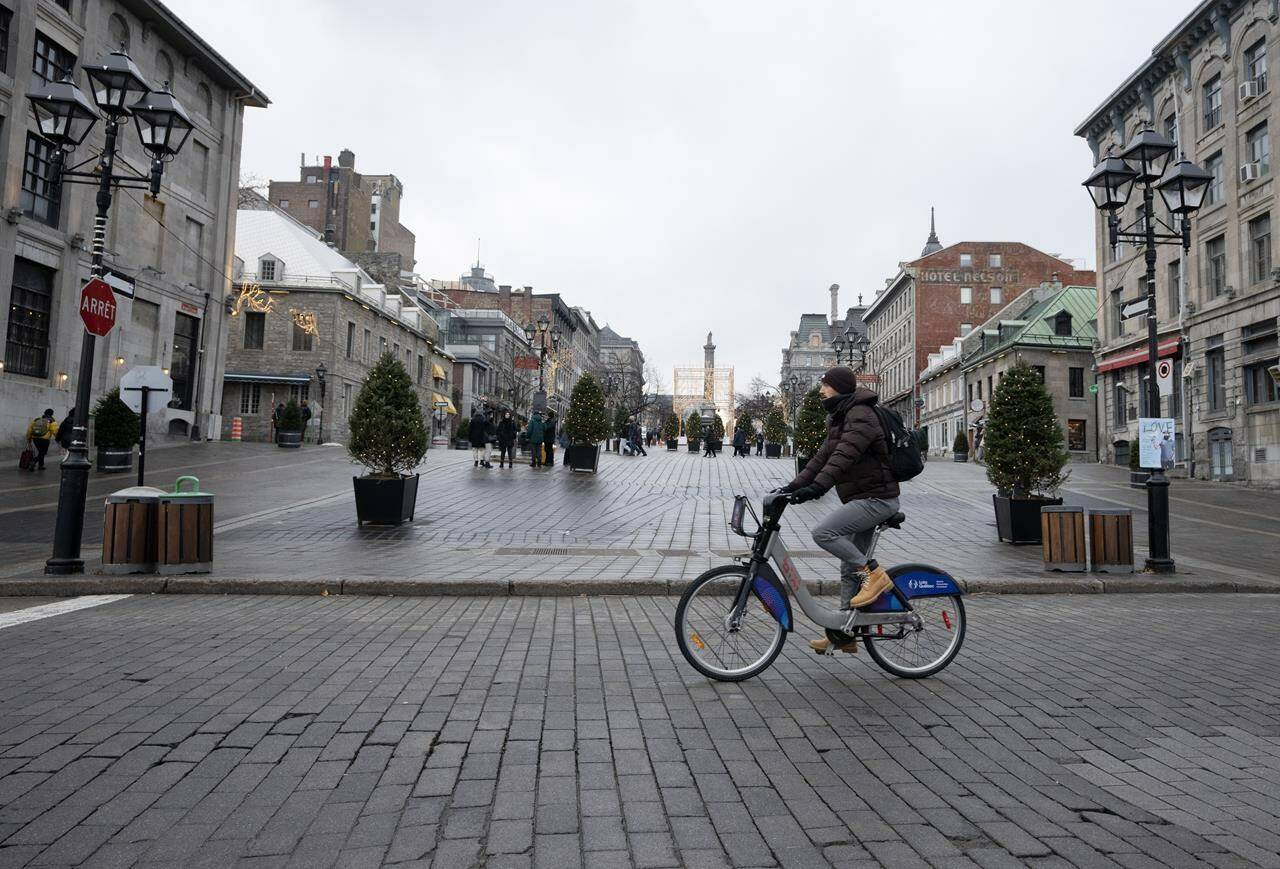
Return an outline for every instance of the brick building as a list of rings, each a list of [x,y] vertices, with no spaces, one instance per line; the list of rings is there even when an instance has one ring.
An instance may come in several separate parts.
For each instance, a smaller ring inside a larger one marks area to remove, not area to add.
[[[1270,131],[1280,126],[1280,105],[1271,88],[1267,57],[1277,51],[1280,23],[1276,2],[1207,1],[1199,3],[1074,131],[1089,143],[1094,160],[1111,149],[1120,152],[1135,133],[1149,125],[1173,140],[1187,157],[1213,174],[1203,205],[1192,220],[1192,248],[1184,254],[1180,247],[1159,247],[1156,277],[1159,354],[1174,361],[1174,394],[1161,400],[1158,415],[1176,418],[1178,466],[1196,477],[1280,485],[1280,278],[1272,248],[1272,213],[1276,208],[1276,164],[1271,158]],[[1123,464],[1136,434],[1137,417],[1157,415],[1146,403],[1146,321],[1120,319],[1119,304],[1145,293],[1143,251],[1134,245],[1109,246],[1105,221],[1100,215],[1096,223],[1101,347],[1096,358],[1102,395],[1105,458]],[[1136,219],[1136,202],[1118,215],[1126,226]],[[1166,216],[1157,196],[1157,216]]]
[[[271,203],[305,225],[323,234],[331,227],[333,236],[330,240],[341,252],[352,254],[379,253],[399,254],[399,268],[411,272],[415,261],[415,239],[413,233],[399,222],[403,185],[394,175],[363,175],[355,170],[355,154],[348,149],[342,149],[335,164],[329,157],[310,162],[302,155],[298,181],[270,181],[268,198]]]
[[[1075,270],[1069,262],[1017,242],[963,242],[943,247],[932,228],[921,258],[899,264],[898,274],[888,280],[864,313],[870,344],[867,371],[878,378],[881,400],[900,413],[909,428],[920,424],[917,401],[919,376],[928,366],[928,354],[986,321],[1027,287],[1054,280],[1076,285],[1095,285],[1094,272]]]
[[[457,409],[450,401],[453,357],[447,352],[437,322],[399,289],[388,289],[322,241],[317,233],[276,210],[243,210],[238,212],[236,246],[237,285],[230,302],[229,342],[222,407],[224,436],[229,435],[233,418],[240,418],[245,440],[269,440],[271,408],[292,398],[313,405],[313,428],[323,424],[324,440],[344,442],[348,434],[347,421],[368,370],[387,351],[405,364],[426,416],[438,430]],[[323,409],[317,371],[322,362],[326,371]],[[308,432],[309,441],[319,432]]]
[[[0,309],[5,317],[3,366],[0,370],[0,439],[16,446],[31,418],[50,406],[61,419],[74,400],[83,328],[77,309],[79,289],[89,277],[96,188],[67,183],[59,193],[49,182],[49,149],[37,135],[25,94],[54,77],[71,74],[81,89],[91,93],[81,66],[123,46],[155,88],[166,80],[195,123],[194,131],[181,152],[165,168],[160,196],[154,199],[137,191],[117,191],[106,234],[107,265],[135,280],[135,298],[117,297],[117,326],[97,343],[91,399],[116,386],[123,373],[138,364],[167,367],[174,381],[174,402],[151,417],[156,431],[203,435],[218,428],[225,332],[223,298],[228,291],[244,108],[267,106],[267,98],[162,3],[140,0],[58,3],[41,0],[3,0],[0,11],[0,111],[0,176],[6,220],[0,223]],[[121,128],[122,155],[135,167],[148,165],[132,123]],[[81,159],[103,146],[103,124],[99,122],[75,157]]]

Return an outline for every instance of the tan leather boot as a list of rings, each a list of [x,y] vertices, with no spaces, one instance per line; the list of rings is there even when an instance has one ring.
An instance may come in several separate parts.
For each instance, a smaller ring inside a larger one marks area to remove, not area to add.
[[[874,567],[868,569],[864,576],[859,592],[850,601],[850,608],[854,609],[866,606],[872,603],[893,586],[892,580],[884,570],[878,564]]]
[[[825,638],[815,640],[810,640],[810,647],[818,654],[825,654],[830,645],[830,641]],[[837,647],[839,651],[849,654],[856,654],[858,650],[856,637],[848,643]]]

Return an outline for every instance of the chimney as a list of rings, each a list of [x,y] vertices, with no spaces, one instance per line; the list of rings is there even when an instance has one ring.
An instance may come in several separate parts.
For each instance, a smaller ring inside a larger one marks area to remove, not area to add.
[[[336,228],[334,222],[334,210],[335,206],[334,199],[332,164],[331,157],[325,155],[323,164],[325,175],[324,179],[326,188],[324,240],[327,245],[334,246],[336,242]]]
[[[831,301],[830,316],[830,321],[833,326],[839,320],[838,299],[839,285],[834,283],[829,288]]]
[[[340,168],[354,169],[355,154],[350,150],[345,148],[340,151],[338,158],[338,164]]]
[[[306,157],[305,152],[300,152],[300,168],[305,168],[306,164]]]
[[[511,285],[499,285],[498,290],[498,294],[499,308],[505,313],[509,313],[510,309]]]

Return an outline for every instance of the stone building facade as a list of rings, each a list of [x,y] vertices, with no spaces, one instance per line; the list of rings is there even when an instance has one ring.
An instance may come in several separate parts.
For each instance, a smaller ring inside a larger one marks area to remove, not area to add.
[[[6,220],[0,224],[0,308],[5,319],[3,367],[0,371],[0,441],[17,446],[29,420],[50,406],[61,419],[74,400],[83,328],[78,312],[79,290],[89,277],[95,189],[81,184],[64,184],[60,194],[49,184],[48,149],[34,134],[35,126],[25,94],[51,78],[70,72],[81,89],[91,93],[81,66],[123,46],[155,88],[167,80],[196,125],[184,148],[165,168],[160,196],[154,199],[133,189],[116,192],[106,238],[109,267],[135,281],[135,298],[117,296],[117,325],[96,347],[91,399],[116,386],[122,374],[138,364],[168,368],[175,387],[174,402],[153,418],[156,431],[203,437],[218,430],[226,331],[223,299],[229,289],[244,109],[266,107],[268,99],[162,3],[145,0],[102,0],[59,3],[42,0],[3,0],[4,50],[0,55],[1,182]],[[132,124],[126,124],[120,134],[123,158],[136,167],[149,165]],[[75,158],[103,145],[103,124],[99,122]]]
[[[271,440],[271,408],[292,399],[313,406],[312,430],[306,436],[312,442],[322,433],[325,441],[345,442],[348,435],[347,421],[367,372],[388,351],[404,364],[420,399],[424,416],[437,424],[457,410],[451,401],[453,357],[447,352],[437,322],[408,297],[373,281],[357,266],[324,244],[313,232],[278,211],[241,211],[238,218],[236,291],[232,296],[224,396],[222,401],[223,435],[229,437],[233,420],[239,418],[244,440]],[[326,373],[323,401],[317,369],[323,364]]]
[[[1094,272],[1074,269],[1068,262],[1018,242],[963,242],[943,247],[932,231],[921,258],[899,264],[897,275],[889,279],[864,314],[870,345],[867,371],[878,378],[881,400],[898,412],[910,428],[920,425],[918,384],[921,373],[928,367],[928,354],[987,320],[1027,287],[1054,280],[1077,285],[1095,285]]]
[[[1280,166],[1272,157],[1270,134],[1280,127],[1280,105],[1267,64],[1280,50],[1280,11],[1272,0],[1205,0],[1159,43],[1141,64],[1074,132],[1087,140],[1094,160],[1113,148],[1118,154],[1135,133],[1149,125],[1174,140],[1185,155],[1214,175],[1203,206],[1192,221],[1192,248],[1161,247],[1156,271],[1158,348],[1160,355],[1174,361],[1175,390],[1160,402],[1159,415],[1175,417],[1179,471],[1199,477],[1280,486],[1280,275],[1272,247],[1272,227],[1276,220],[1276,173]],[[1102,395],[1105,459],[1123,463],[1135,438],[1137,417],[1157,414],[1146,406],[1146,320],[1121,321],[1119,306],[1145,293],[1143,252],[1133,245],[1109,246],[1105,220],[1099,215],[1096,224],[1101,347],[1096,358]],[[1134,205],[1119,214],[1125,226],[1135,221]],[[1165,215],[1157,197],[1157,216]]]

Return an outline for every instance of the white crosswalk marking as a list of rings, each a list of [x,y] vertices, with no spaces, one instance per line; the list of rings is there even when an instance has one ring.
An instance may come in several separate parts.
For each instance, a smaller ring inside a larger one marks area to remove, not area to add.
[[[87,595],[7,613],[0,614],[0,629],[6,628],[105,604],[130,597],[130,594],[107,594],[105,595]]]

